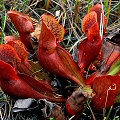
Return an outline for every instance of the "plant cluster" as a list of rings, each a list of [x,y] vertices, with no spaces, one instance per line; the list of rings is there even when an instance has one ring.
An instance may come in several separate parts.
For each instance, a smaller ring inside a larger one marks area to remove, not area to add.
[[[82,21],[82,31],[88,36],[79,44],[77,54],[78,58],[77,63],[73,58],[71,54],[60,45],[64,41],[64,36],[66,32],[64,28],[55,17],[49,14],[42,14],[40,20],[35,27],[31,19],[28,15],[12,10],[8,11],[8,15],[15,27],[19,34],[19,36],[5,36],[4,38],[5,44],[0,44],[0,86],[4,92],[6,94],[14,98],[33,98],[38,100],[41,99],[45,99],[48,101],[58,103],[65,103],[65,110],[69,116],[77,116],[81,114],[86,108],[86,104],[89,100],[91,108],[97,111],[101,112],[104,110],[108,110],[115,102],[118,103],[120,102],[120,72],[119,68],[120,64],[120,58],[119,47],[115,46],[115,48],[111,53],[108,49],[112,48],[113,45],[109,42],[105,40],[106,28],[107,23],[107,19],[105,15],[101,4],[97,4],[90,8],[88,13],[84,17]],[[77,85],[72,92],[66,95],[68,96],[60,95],[60,90],[57,91],[53,90],[51,83],[53,81],[48,73],[58,76]],[[52,115],[53,118],[57,120],[60,119],[67,119],[62,112],[61,107],[57,106],[58,113]],[[28,59],[29,57],[35,55],[36,62],[32,59]],[[86,79],[87,71],[90,71],[89,75]],[[48,9],[48,3],[45,8]]]

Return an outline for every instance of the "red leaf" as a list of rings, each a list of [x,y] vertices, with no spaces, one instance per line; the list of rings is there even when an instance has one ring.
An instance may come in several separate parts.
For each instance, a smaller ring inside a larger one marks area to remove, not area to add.
[[[15,71],[12,66],[7,63],[6,63],[1,60],[0,61],[0,79],[6,79],[6,81],[10,79],[16,81],[18,77],[17,76]]]
[[[21,62],[21,60],[17,54],[14,48],[11,46],[7,44],[3,44],[1,45],[0,46],[0,60],[2,60],[6,62],[13,64],[11,65],[16,65],[16,64]]]
[[[88,85],[93,85],[94,81],[97,77],[102,76],[102,74],[98,71],[95,72],[88,77],[85,82],[87,86]]]
[[[12,89],[11,89],[9,93],[9,86],[11,85],[6,86],[3,85],[4,82],[6,85],[7,85],[4,80],[5,79],[9,80],[10,79],[12,84],[12,81],[14,81],[14,77],[16,76],[16,81],[17,79],[19,83],[19,78],[23,83],[23,88],[19,88],[17,88],[21,90],[22,89],[24,90],[25,89],[25,85],[27,82],[26,88],[29,84],[28,90],[34,88],[34,89],[42,94],[46,93],[47,96],[48,94],[48,97],[45,96],[41,95],[42,98],[47,98],[51,100],[60,101],[64,101],[66,100],[62,97],[61,97],[58,99],[54,98],[53,96],[52,89],[50,85],[46,79],[45,78],[48,78],[48,75],[42,72],[42,74],[39,70],[42,69],[40,65],[36,63],[34,63],[30,61],[28,61],[27,57],[27,53],[25,49],[24,50],[24,45],[19,41],[15,40],[17,41],[11,41],[7,42],[11,45],[5,44],[1,45],[0,48],[0,59],[4,60],[6,62],[12,63],[12,64],[16,66],[17,70],[19,70],[19,72],[29,74],[27,75],[35,76],[35,79],[30,77],[26,75],[19,75],[19,77],[17,76],[15,71],[14,70],[9,64],[5,63],[4,63],[2,60],[0,65],[1,67],[1,71],[3,70],[5,72],[1,72],[1,77],[2,81],[0,82],[3,89],[6,93],[14,97],[25,97],[25,94],[27,99],[28,96],[36,98],[38,97],[39,99],[41,97],[38,95],[35,96],[37,97],[33,96],[35,95],[31,96],[33,94],[27,95],[26,94],[28,94],[23,92],[23,96],[22,93],[19,95],[15,95],[18,93],[13,93]],[[13,82],[13,89],[16,89],[14,85],[18,84]],[[40,81],[40,77],[43,80],[45,81]],[[8,89],[6,92],[6,87],[8,87]],[[39,71],[40,72],[34,73],[37,71]],[[19,63],[17,62],[19,59]],[[19,56],[17,54],[18,52]],[[21,59],[19,58],[20,56],[21,58]],[[50,96],[52,97],[49,98],[49,97]],[[34,93],[37,94],[36,92]],[[23,81],[24,79],[24,83]],[[12,85],[10,86],[12,87]],[[31,87],[33,88],[30,88]]]
[[[88,99],[92,97],[94,94],[93,93],[93,89],[92,91],[91,87],[86,85],[87,86],[83,86],[81,89],[80,87],[74,91],[70,97],[66,100],[66,111],[69,113],[67,114],[73,116],[73,115],[77,116],[81,114],[84,110],[86,106],[85,105]]]
[[[111,105],[112,106],[114,103],[114,102],[119,90],[120,90],[120,79],[119,81],[120,77],[119,76],[115,76],[105,75],[106,76],[101,76],[96,78],[94,82],[94,86],[93,87],[95,93],[96,91],[96,94],[92,99],[91,103],[92,107],[98,111],[102,111],[103,109],[104,108],[109,109]]]
[[[32,20],[26,15],[16,11],[8,11],[8,14],[13,24],[14,24],[20,35],[21,41],[25,44],[26,48],[27,48],[31,50],[32,48],[30,40],[31,38],[30,32],[31,34],[34,30],[33,23],[32,25]]]
[[[111,66],[116,60],[116,59],[120,57],[120,47],[116,45],[111,43],[112,42],[106,41],[104,41],[102,47],[102,59],[103,63],[101,67],[101,71],[107,72]]]
[[[88,31],[88,35],[87,33],[88,37],[88,40],[91,42],[97,41],[95,40],[100,39],[101,39],[100,35],[99,34],[99,27],[97,22],[95,23],[94,24]],[[102,41],[101,40],[101,42],[102,42]],[[93,43],[93,44],[94,44],[95,43]]]
[[[38,62],[34,62],[29,60],[27,61],[22,62],[19,64],[17,64],[17,70],[21,73],[27,74],[28,75],[34,77],[34,79],[39,80],[44,80],[42,81],[47,82],[48,87],[50,84],[49,82],[51,81],[51,77],[49,76],[50,75],[44,72],[42,72],[43,69]]]
[[[7,43],[11,41],[20,40],[20,37],[18,36],[5,36],[4,41],[5,39],[5,43]]]
[[[22,62],[23,61],[27,61],[28,59],[28,53],[25,48],[24,44],[19,40],[14,40],[16,41],[12,40],[10,41],[8,41],[7,44],[11,45],[15,50]]]
[[[71,96],[67,99],[66,103],[65,107],[66,105],[66,110],[69,116],[73,116],[73,115],[77,116],[81,114],[85,109],[85,104],[87,100],[87,96],[86,98],[82,93],[82,90],[78,89],[77,90],[73,92]]]
[[[41,66],[46,70],[50,72],[59,76],[64,77],[71,80],[71,81],[76,82],[76,83],[81,85],[84,84],[84,81],[82,77],[76,64],[68,52],[66,52],[61,46],[56,43],[56,39],[52,32],[47,26],[44,21],[43,19],[42,22],[42,26],[41,30],[40,39],[39,38],[40,43],[38,51],[38,59]],[[78,72],[79,74],[79,80],[78,77]]]
[[[92,42],[95,40],[97,39],[95,38],[100,38],[99,31],[99,26],[97,20],[97,16],[96,12],[93,11],[89,13],[83,18],[82,23],[82,31],[86,33],[88,36],[88,40]]]
[[[102,12],[103,24],[106,25],[107,25],[107,19],[105,15],[104,16],[104,11],[102,9],[102,5],[101,4],[98,4],[94,5],[91,9],[90,7],[90,12],[95,11],[97,14],[97,20],[99,25],[100,25],[101,15]]]
[[[75,79],[73,76],[73,78],[76,82],[77,84],[77,80],[78,78],[81,82],[82,85],[84,82],[84,80],[77,65],[70,54],[65,50],[61,47],[57,46],[56,49],[57,52],[59,56],[63,63],[71,73],[74,77],[75,75]]]
[[[80,44],[80,46],[78,48],[78,64],[81,70],[81,73],[83,73],[85,68],[89,66],[92,61],[96,59],[96,58],[99,54],[102,44],[102,40],[101,39],[97,39],[93,42],[88,41],[88,39],[84,39]]]
[[[12,40],[8,41],[7,44],[9,44],[11,47],[11,49],[15,49],[14,50],[18,56],[21,61],[19,62],[21,63],[16,64],[16,66],[19,71],[19,72],[24,73],[28,75],[32,75],[33,73],[34,71],[35,73],[35,69],[33,69],[33,65],[32,67],[28,61],[28,52],[26,50],[24,45],[21,41],[17,40],[14,41]],[[6,53],[9,53],[11,51],[7,49],[6,48]],[[9,60],[10,55],[8,54],[7,56]],[[36,69],[39,67],[41,66],[39,66],[38,65]],[[11,58],[14,59],[14,57]]]
[[[56,44],[56,39],[53,33],[52,32],[47,26],[43,20],[42,21],[42,25],[40,37],[39,36],[40,47],[43,47],[41,48],[45,50],[47,54],[50,54],[54,53],[55,50],[57,45]]]
[[[35,63],[32,61],[28,61],[28,52],[25,50],[24,45],[21,41],[18,40],[12,41],[13,40],[7,42],[7,44],[4,44],[0,45],[0,59],[11,64],[12,65],[14,65],[12,66],[21,73],[23,73],[33,77],[35,77],[35,79],[44,80],[44,81],[47,80],[47,81],[50,80],[50,76],[47,74],[43,72],[41,72],[42,68],[37,62]],[[49,85],[48,83],[47,85]]]
[[[56,19],[51,15],[47,14],[43,14],[42,17],[43,20],[47,26],[48,28],[49,26],[49,28],[57,39],[57,41],[62,41],[64,37],[65,31],[64,27],[62,26],[64,25],[60,25]]]
[[[51,85],[47,83],[44,81],[40,80],[36,80],[33,78],[27,75],[23,74],[18,74],[18,76],[22,79],[31,87],[37,91],[42,94],[44,94],[48,96],[51,96],[52,98],[53,94]]]
[[[63,102],[66,100],[63,98],[58,98],[58,99],[54,97],[53,96],[52,91],[48,88],[47,90],[47,86],[46,86],[40,82],[39,82],[32,78],[28,76],[24,75],[17,75],[13,68],[12,67],[12,66],[7,63],[4,62],[0,60],[0,77],[1,87],[4,92],[9,95],[16,98],[27,98],[31,97],[29,98],[41,99],[45,99],[56,102]],[[50,93],[51,96],[44,95],[46,92]],[[43,92],[44,94],[42,94]],[[42,93],[41,92],[42,90]]]
[[[101,22],[105,25],[107,25],[107,19],[105,15],[104,16],[104,11],[102,9],[102,5],[101,4],[98,4],[94,5],[91,9],[90,7],[90,11],[83,19],[82,24],[82,28],[83,32],[87,33],[87,32],[94,24],[95,23],[97,22],[98,24],[98,26],[100,26],[101,18],[102,17],[103,21]],[[101,15],[102,13],[102,16]]]
[[[92,11],[94,12],[89,13],[83,18],[82,23],[82,31],[86,33],[88,33],[89,29],[97,22],[97,16],[96,12]]]
[[[103,24],[105,24],[105,18],[104,14],[102,10],[102,6],[99,4],[97,4],[91,8],[89,13],[83,18],[82,24],[82,28],[83,32],[85,32],[87,34],[88,38],[83,41],[82,42],[78,48],[78,62],[80,69],[81,67],[81,72],[83,73],[85,68],[90,65],[91,62],[94,61],[99,54],[100,50],[102,46],[102,38],[100,36],[100,28],[101,12],[104,17],[103,18]]]

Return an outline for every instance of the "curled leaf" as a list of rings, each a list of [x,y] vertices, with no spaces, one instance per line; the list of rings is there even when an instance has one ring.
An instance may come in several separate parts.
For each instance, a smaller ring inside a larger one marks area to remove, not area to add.
[[[84,83],[84,81],[79,71],[79,69],[73,59],[68,52],[63,49],[57,42],[56,44],[57,40],[53,33],[49,28],[45,22],[44,23],[44,18],[42,21],[42,25],[41,32],[39,40],[40,43],[38,51],[38,59],[41,66],[46,70],[50,72],[59,76],[64,77],[78,84],[83,85]],[[78,77],[79,75],[79,79]]]
[[[44,100],[39,100],[39,104],[42,104],[43,108],[41,109],[46,120],[50,120],[48,119],[53,118],[55,120],[66,120],[66,118],[63,113],[62,110],[62,108],[58,105],[54,103]]]
[[[88,40],[91,42],[93,42],[97,40],[97,39],[101,39],[99,33],[99,27],[97,21],[88,31]]]
[[[94,11],[90,13],[89,13],[83,18],[82,23],[82,31],[86,33],[88,33],[88,31],[97,21],[97,15],[95,11]]]
[[[57,41],[62,41],[64,37],[65,31],[64,27],[63,26],[62,24],[61,26],[58,22],[52,15],[48,14],[44,14],[43,13],[42,18],[45,23],[53,33],[57,39]]]
[[[5,36],[4,41],[5,39],[5,43],[6,43],[11,41],[20,40],[20,37],[18,36]]]
[[[14,81],[16,81],[18,77],[17,76],[15,71],[12,66],[7,63],[2,61],[1,59],[0,61],[0,79],[1,83],[3,79],[4,80],[8,81],[10,79]],[[6,86],[6,85],[5,84],[5,86]]]
[[[90,12],[95,11],[97,14],[97,20],[100,26],[101,19],[101,15],[102,15],[102,19],[103,21],[102,22],[104,25],[107,25],[107,18],[104,14],[104,11],[102,9],[102,5],[101,4],[97,4],[95,5],[91,8],[90,9],[89,13]],[[105,27],[106,27],[107,26],[105,26]]]
[[[89,66],[92,61],[96,59],[99,54],[99,52],[101,48],[102,44],[102,40],[100,39],[96,39],[96,41],[92,42],[88,41],[87,37],[86,39],[85,39],[81,42],[79,47],[78,48],[78,64],[81,70],[81,73],[84,73],[85,68]]]
[[[0,45],[0,60],[2,60],[9,63],[13,65],[17,65],[16,64],[21,62],[21,60],[13,47],[7,44],[4,44]]]
[[[11,40],[13,41],[9,41],[6,43],[13,47],[16,53],[19,57],[19,59],[22,61],[18,64],[16,64],[16,67],[19,72],[22,73],[26,74],[31,76],[34,75],[35,72],[38,71],[42,70],[42,68],[39,64],[35,63],[32,61],[28,60],[28,53],[25,48],[24,44],[19,40],[14,40],[16,41]],[[39,72],[39,76],[38,74],[39,77],[43,74]],[[37,75],[36,73],[35,75]],[[8,57],[9,59],[9,56]],[[13,58],[14,60],[14,57]]]
[[[83,18],[82,25],[82,31],[86,33],[87,35],[87,39],[83,40],[78,48],[78,62],[80,69],[81,67],[81,72],[83,73],[85,68],[90,65],[90,63],[94,61],[97,57],[98,56],[102,46],[102,39],[100,35],[100,22],[103,22],[101,23],[106,24],[105,19],[104,12],[103,14],[104,10],[103,12],[102,7],[100,4],[97,4],[91,8],[89,13]],[[103,21],[101,21],[101,16],[103,19]]]
[[[102,74],[98,71],[95,72],[88,77],[85,82],[87,86],[88,85],[93,85],[94,81],[97,77],[102,76]]]
[[[108,41],[104,41],[102,47],[102,63],[103,63],[100,69],[101,69],[102,72],[108,72],[108,71],[110,67],[115,61],[118,57],[119,59],[120,53],[120,47]]]
[[[45,50],[47,54],[50,54],[54,52],[56,47],[56,39],[53,33],[52,32],[47,26],[43,20],[42,21],[42,25],[40,37],[39,36],[40,47],[43,47],[41,48]]]
[[[25,48],[24,44],[19,40],[14,40],[16,41],[13,40],[9,41],[6,43],[13,47],[21,60],[21,61],[25,61],[28,60],[28,53]]]
[[[85,32],[88,36],[88,40],[92,42],[96,40],[96,38],[100,38],[99,31],[99,25],[97,21],[97,16],[96,12],[93,11],[89,13],[83,18],[82,23],[82,28],[83,32]]]
[[[97,77],[94,82],[93,87],[93,89],[96,94],[92,99],[92,100],[91,104],[94,109],[98,111],[102,111],[104,108],[107,109],[108,109],[113,105],[119,90],[120,90],[120,77],[118,76],[105,75],[103,76]]]
[[[76,82],[77,84],[77,80],[78,78],[81,83],[81,85],[84,84],[84,80],[77,65],[74,61],[72,57],[73,56],[69,56],[71,55],[61,47],[58,46],[56,49],[57,52],[60,58],[64,64],[71,73],[71,74],[77,78],[76,80],[73,76],[73,78]]]
[[[87,102],[88,98],[88,96],[84,95],[84,94],[81,88],[78,89],[72,93],[72,95],[67,99],[66,104],[66,110],[68,113],[68,115],[73,116],[73,115],[77,116],[81,114],[85,109],[86,108],[85,103]]]
[[[0,77],[1,87],[4,92],[9,95],[15,98],[28,98],[43,99],[47,99],[51,101],[62,102],[66,101],[65,100],[64,98],[56,98],[54,97],[52,91],[48,88],[47,90],[47,85],[45,88],[45,85],[36,80],[31,77],[25,75],[17,74],[16,72],[10,64],[6,63],[1,60],[0,61]],[[46,92],[47,94],[47,92],[52,96],[47,96],[48,94],[45,95]]]
[[[49,80],[47,81],[51,80],[49,75],[47,73],[43,72],[41,72],[42,70],[42,68],[38,62],[35,62],[28,60],[28,52],[26,50],[24,45],[21,41],[17,40],[13,41],[14,40],[11,40],[6,43],[8,44],[4,44],[0,45],[0,59],[6,62],[11,64],[14,68],[15,66],[15,69],[21,73],[23,73],[33,77],[38,80],[44,80],[46,81]]]
[[[17,11],[8,11],[8,14],[12,22],[15,26],[18,31],[20,36],[20,40],[25,44],[26,48],[30,49],[31,50],[32,48],[31,43],[31,39],[30,41],[31,37],[30,32],[31,34],[34,30],[33,24],[31,18],[30,20],[30,16],[29,18],[28,16]]]

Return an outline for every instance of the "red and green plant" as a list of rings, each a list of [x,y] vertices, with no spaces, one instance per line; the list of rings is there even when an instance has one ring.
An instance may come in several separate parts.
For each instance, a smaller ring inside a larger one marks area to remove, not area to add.
[[[53,102],[66,102],[66,111],[71,115],[79,115],[85,108],[85,104],[87,100],[91,100],[91,107],[98,111],[102,111],[104,109],[108,109],[114,104],[116,97],[120,91],[119,60],[119,53],[116,47],[112,54],[107,53],[107,51],[104,53],[103,45],[104,47],[104,35],[102,37],[100,31],[101,23],[104,25],[104,33],[105,35],[106,29],[107,20],[100,4],[97,4],[90,9],[88,14],[83,18],[82,25],[82,30],[88,37],[82,41],[78,47],[78,59],[77,64],[74,60],[70,53],[63,48],[60,44],[64,39],[65,31],[64,27],[58,23],[58,22],[52,15],[48,14],[43,14],[39,23],[39,30],[37,34],[39,36],[34,36],[38,41],[39,45],[37,47],[38,52],[37,57],[38,62],[37,63],[32,60],[28,60],[28,55],[36,52],[32,43],[32,35],[37,35],[35,34],[37,27],[34,29],[32,21],[28,16],[23,14],[16,11],[9,11],[8,14],[12,22],[16,28],[19,33],[19,36],[5,36],[5,44],[0,44],[0,86],[4,92],[12,97],[19,98],[27,98],[29,97],[37,99],[46,99]],[[67,99],[62,96],[55,96],[54,92],[52,91],[52,87],[50,83],[52,81],[50,77],[47,73],[42,71],[43,69],[55,75],[65,78],[79,86]],[[92,74],[86,80],[85,75],[85,71],[88,70],[92,63],[97,66],[101,61],[107,61],[104,65],[105,68],[103,73],[101,66],[101,71],[97,71]],[[101,53],[102,57],[98,58]],[[105,54],[109,55],[105,58]],[[101,20],[101,16],[103,18],[101,22]],[[98,62],[96,65],[96,61]]]

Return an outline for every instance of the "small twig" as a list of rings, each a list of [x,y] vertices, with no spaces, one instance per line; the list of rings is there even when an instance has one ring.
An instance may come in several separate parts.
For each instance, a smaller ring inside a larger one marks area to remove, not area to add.
[[[114,89],[113,87],[112,89],[113,86],[111,86],[108,88],[106,97],[105,106],[103,110],[103,118],[105,118],[106,109],[108,98],[108,94],[110,90],[116,90],[116,84],[114,84]]]
[[[72,120],[75,116],[74,114],[69,120]]]
[[[35,12],[31,7],[25,4],[25,6],[29,8],[39,19],[40,17],[40,15]],[[22,3],[24,2],[22,0],[18,0]]]
[[[2,113],[1,112],[1,108],[0,110],[0,114],[1,120],[3,120]]]
[[[69,52],[73,51],[71,50],[75,48],[73,47],[76,47],[78,43],[82,41],[86,38],[88,37],[81,38],[85,35],[83,34],[78,40],[78,41],[74,43],[74,44],[69,51]]]
[[[103,37],[103,26],[104,28],[103,23],[103,5],[101,0],[101,2],[102,9],[101,13],[100,26],[100,34],[101,40]]]

